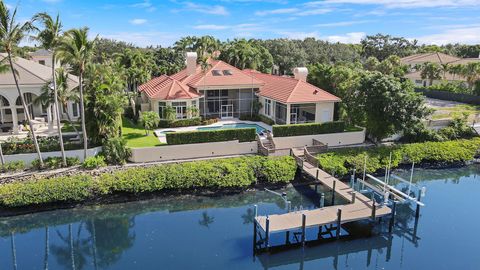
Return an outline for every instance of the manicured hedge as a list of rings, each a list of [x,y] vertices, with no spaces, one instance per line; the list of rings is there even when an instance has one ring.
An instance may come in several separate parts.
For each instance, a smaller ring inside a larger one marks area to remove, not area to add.
[[[171,145],[200,143],[215,142],[238,140],[241,142],[248,142],[256,140],[256,128],[239,128],[237,129],[228,129],[208,130],[204,130],[184,132],[174,132],[166,134],[167,143]]]
[[[0,164],[0,171],[1,173],[10,172],[21,171],[25,169],[25,165],[24,161],[13,161],[9,162],[5,162],[2,166],[2,164]]]
[[[94,198],[100,195],[105,196],[121,193],[136,194],[166,190],[192,190],[200,188],[216,189],[229,188],[243,188],[253,185],[258,181],[270,183],[287,183],[293,180],[296,172],[296,165],[294,159],[290,156],[271,158],[258,156],[200,161],[176,164],[160,165],[142,168],[131,168],[119,171],[101,174],[97,176],[81,175],[70,177],[59,177],[0,185],[0,207],[15,207],[63,202],[76,202]]]
[[[272,127],[273,135],[276,137],[284,137],[306,135],[310,135],[323,134],[344,132],[346,126],[344,122],[340,121],[334,121],[336,122],[314,123],[297,124],[285,125],[275,125]]]
[[[200,117],[195,117],[197,118],[182,119],[170,121],[171,120],[160,120],[158,127],[163,128],[173,128],[180,127],[197,126],[202,124],[202,121]]]
[[[330,173],[334,172],[338,175],[345,175],[352,169],[363,170],[365,156],[367,156],[367,165],[366,172],[373,173],[388,166],[390,153],[392,153],[392,167],[397,167],[401,164],[407,164],[424,162],[439,163],[448,163],[463,162],[471,160],[477,155],[480,148],[480,138],[475,138],[470,140],[458,140],[442,142],[430,142],[406,144],[388,147],[386,146],[367,148],[360,148],[340,149],[318,155],[319,163],[319,167]]]

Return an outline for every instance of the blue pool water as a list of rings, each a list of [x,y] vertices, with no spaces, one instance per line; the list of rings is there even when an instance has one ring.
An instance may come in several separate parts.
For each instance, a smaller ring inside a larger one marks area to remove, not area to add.
[[[394,231],[390,234],[384,230],[352,240],[345,240],[272,254],[252,255],[252,227],[253,205],[257,203],[260,215],[284,212],[284,202],[278,196],[262,191],[215,197],[196,196],[161,198],[143,201],[53,211],[0,219],[0,269],[206,269],[211,270],[230,269],[383,269],[479,269],[480,234],[478,227],[480,220],[478,196],[480,192],[480,166],[475,165],[458,169],[430,170],[416,170],[414,180],[418,185],[428,187],[423,202],[427,205],[421,211],[419,222],[415,224],[413,207],[399,204]],[[293,207],[311,208],[318,203],[318,193],[309,186],[284,189]],[[404,177],[410,177],[407,171],[398,173]],[[359,224],[357,230],[362,231],[363,225]],[[326,202],[330,201],[327,194]]]
[[[252,127],[256,129],[257,134],[259,134],[265,131],[266,129],[256,124],[240,123],[236,123],[232,124],[224,124],[220,126],[200,127],[196,129],[201,130],[212,130],[223,129],[242,128],[252,128]]]

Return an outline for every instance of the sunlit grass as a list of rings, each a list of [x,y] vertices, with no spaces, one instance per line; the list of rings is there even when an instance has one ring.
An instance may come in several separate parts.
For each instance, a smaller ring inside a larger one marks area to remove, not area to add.
[[[128,147],[151,147],[158,146],[164,144],[159,141],[157,137],[155,137],[151,131],[149,135],[146,135],[144,128],[139,125],[132,123],[132,121],[124,117],[122,119],[122,138],[126,139]]]

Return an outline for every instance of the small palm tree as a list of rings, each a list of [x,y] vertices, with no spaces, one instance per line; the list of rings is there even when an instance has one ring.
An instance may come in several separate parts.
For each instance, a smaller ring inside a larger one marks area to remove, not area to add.
[[[57,87],[55,75],[56,58],[55,56],[56,50],[60,41],[62,29],[62,25],[59,19],[58,13],[55,19],[46,13],[38,13],[32,19],[42,22],[43,30],[34,38],[40,42],[41,46],[46,49],[52,51],[52,62],[51,64],[52,80],[54,112],[56,117],[59,141],[62,157],[63,166],[66,167],[67,166],[64,146],[61,128],[60,119],[59,107],[57,95]]]
[[[83,88],[83,78],[87,63],[89,62],[93,54],[95,41],[88,41],[88,28],[84,27],[79,29],[73,29],[66,32],[57,49],[58,55],[62,62],[68,63],[76,68],[79,75],[80,110],[81,116],[82,135],[84,147],[84,158],[87,158],[88,139],[86,130],[85,117],[84,95]]]
[[[4,1],[0,1],[0,47],[7,53],[7,57],[17,90],[24,110],[24,114],[32,132],[32,137],[41,167],[43,167],[43,161],[38,142],[28,108],[26,104],[24,95],[21,89],[20,89],[16,71],[15,70],[13,62],[14,52],[15,49],[28,32],[30,32],[34,30],[31,20],[23,23],[17,23],[16,20],[17,8],[15,8],[11,14]]]
[[[421,66],[421,78],[424,79],[428,79],[429,81],[429,85],[432,85],[434,80],[438,80],[442,78],[441,74],[442,70],[441,66],[439,65],[440,64],[428,62]]]

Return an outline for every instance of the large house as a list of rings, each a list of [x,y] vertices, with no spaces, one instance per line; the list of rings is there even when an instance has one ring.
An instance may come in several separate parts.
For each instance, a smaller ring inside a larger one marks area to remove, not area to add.
[[[429,86],[430,82],[429,79],[425,79],[421,77],[421,71],[416,69],[416,65],[422,65],[426,63],[435,63],[441,65],[450,65],[450,66],[462,64],[463,65],[473,62],[480,62],[480,58],[460,58],[446,54],[438,52],[434,52],[432,53],[425,53],[417,54],[405,57],[401,59],[401,63],[409,66],[409,72],[405,76],[405,78],[409,79],[416,84],[415,85],[424,87]],[[443,80],[451,82],[456,81],[465,81],[465,78],[457,74],[453,74],[449,72],[445,72]],[[434,80],[431,84],[436,84],[442,81],[442,80]]]
[[[55,116],[52,110],[53,106],[46,106],[34,101],[42,94],[42,89],[52,78],[52,72],[51,67],[47,66],[48,61],[42,62],[43,58],[37,62],[18,57],[13,59],[15,69],[17,73],[20,88],[24,94],[25,100],[29,109],[30,116],[38,126],[48,126],[49,130],[52,130],[55,120]],[[20,124],[26,120],[22,104],[11,71],[0,73],[0,132],[14,133],[14,134],[22,132]],[[61,109],[61,118],[67,118],[67,112],[72,119],[76,119],[80,116],[78,102],[69,101],[66,110]],[[78,86],[78,77],[69,74],[68,79],[68,84],[70,88]],[[6,57],[6,53],[0,53],[0,61]]]
[[[190,118],[194,116],[191,112],[196,110],[203,118],[238,118],[242,115],[248,115],[253,114],[256,102],[262,103],[260,113],[280,124],[302,123],[309,122],[325,122],[333,120],[334,104],[340,102],[339,98],[325,91],[306,82],[308,71],[305,67],[294,69],[294,77],[289,77],[266,74],[253,70],[241,70],[222,61],[209,59],[208,66],[197,65],[197,53],[189,52],[186,56],[186,69],[170,76],[164,75],[153,79],[138,87],[141,94],[141,111],[154,111],[159,113],[160,118],[166,118],[165,110],[168,105],[175,109],[177,119]]]

